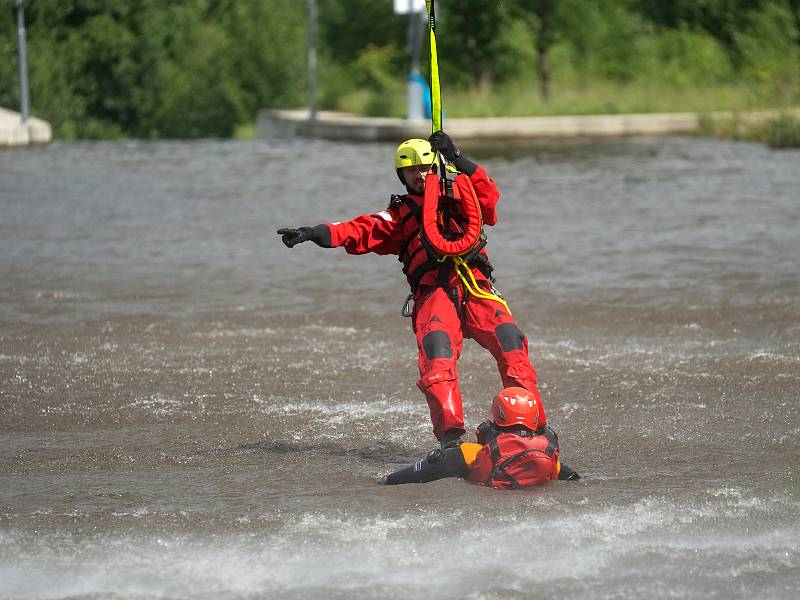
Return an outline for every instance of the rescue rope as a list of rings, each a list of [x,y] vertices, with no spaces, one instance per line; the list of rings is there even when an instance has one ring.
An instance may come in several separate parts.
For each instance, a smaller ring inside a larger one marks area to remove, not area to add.
[[[443,197],[451,197],[453,182],[448,181],[444,158],[438,153],[441,178],[435,173],[427,173],[420,228],[425,240],[439,256],[438,261],[452,260],[457,274],[468,292],[475,297],[500,302],[511,315],[506,301],[495,294],[480,289],[469,266],[463,257],[474,250],[485,241],[481,208],[471,180],[463,173],[456,176],[455,184],[456,197],[452,199],[460,203],[467,221],[464,233],[459,240],[445,240],[438,227],[438,214],[439,200]],[[435,0],[426,0],[429,22],[431,106],[432,133],[442,130],[442,109],[437,50],[435,31],[436,26],[435,7]]]
[[[423,212],[421,226],[428,243],[437,255],[463,255],[468,253],[479,244],[483,227],[482,216],[479,202],[469,178],[463,175],[457,176],[454,189],[453,181],[448,180],[444,157],[438,152],[439,174],[427,174],[423,204]],[[435,30],[436,26],[435,9],[435,0],[426,0],[429,19],[430,61],[430,75],[432,110],[431,115],[433,133],[442,130],[442,109]],[[439,206],[442,197],[450,198],[460,204],[466,219],[466,228],[458,240],[446,240],[437,226]]]
[[[435,33],[435,5],[434,0],[426,0],[427,8],[429,19],[430,63],[430,78],[432,113],[432,134],[442,129],[442,113],[437,51]]]
[[[510,316],[511,312],[505,300],[496,294],[484,291],[478,286],[471,269],[462,257],[450,257],[455,264],[457,274],[468,292],[472,295],[479,298],[495,301],[503,305]],[[462,272],[462,268],[468,277],[467,279]]]

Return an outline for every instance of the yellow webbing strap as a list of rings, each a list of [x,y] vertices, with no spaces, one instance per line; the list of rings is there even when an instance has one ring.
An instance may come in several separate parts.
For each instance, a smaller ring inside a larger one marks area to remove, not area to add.
[[[442,119],[441,96],[439,77],[437,51],[435,33],[435,11],[434,0],[426,0],[428,14],[429,18],[430,58],[430,78],[432,113],[432,134],[442,129]]]
[[[494,294],[483,290],[478,286],[471,269],[461,257],[457,256],[449,256],[454,261],[457,275],[462,282],[469,293],[476,297],[495,301],[501,303],[505,308],[509,315],[512,314],[505,300]],[[464,272],[467,276],[465,277]]]

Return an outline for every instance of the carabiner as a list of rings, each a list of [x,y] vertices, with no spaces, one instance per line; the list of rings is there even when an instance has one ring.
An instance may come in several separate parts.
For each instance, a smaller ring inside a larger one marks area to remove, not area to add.
[[[406,298],[401,309],[401,313],[403,317],[411,317],[413,312],[413,305],[415,297],[414,293],[410,293]]]

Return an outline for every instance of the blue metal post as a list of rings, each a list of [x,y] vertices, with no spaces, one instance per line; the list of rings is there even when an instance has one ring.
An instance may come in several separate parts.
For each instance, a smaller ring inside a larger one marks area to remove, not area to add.
[[[425,115],[424,106],[424,79],[420,74],[419,64],[420,58],[420,44],[424,25],[427,14],[424,10],[422,12],[409,12],[408,41],[412,57],[411,70],[407,80],[407,106],[406,119],[411,120],[423,120]]]

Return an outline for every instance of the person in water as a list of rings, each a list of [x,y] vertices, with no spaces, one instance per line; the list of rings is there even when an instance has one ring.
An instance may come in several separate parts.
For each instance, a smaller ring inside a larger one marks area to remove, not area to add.
[[[528,390],[517,387],[509,387],[502,390],[493,400],[491,409],[492,419],[482,422],[476,430],[478,443],[466,443],[432,451],[412,465],[380,478],[377,483],[385,485],[428,482],[448,477],[461,477],[472,483],[502,490],[530,488],[552,480],[577,480],[581,477],[568,466],[560,462],[558,439],[554,431],[548,425],[540,426],[538,422],[538,399]]]
[[[457,445],[465,431],[461,396],[458,383],[456,364],[465,337],[474,339],[495,357],[504,387],[515,386],[527,389],[539,408],[538,422],[543,428],[547,422],[537,387],[537,376],[528,355],[528,342],[493,285],[492,266],[483,244],[466,257],[466,262],[479,290],[478,294],[468,292],[450,260],[441,261],[423,238],[421,224],[426,173],[436,169],[436,152],[440,153],[455,169],[468,177],[479,205],[483,224],[491,226],[497,222],[496,208],[500,193],[484,169],[464,156],[445,132],[437,131],[428,140],[411,139],[400,144],[395,153],[395,167],[399,178],[406,188],[406,195],[393,195],[387,209],[343,222],[333,222],[295,228],[282,228],[277,231],[286,247],[292,248],[302,242],[311,241],[324,248],[342,247],[350,254],[358,255],[372,252],[380,255],[397,254],[412,290],[402,313],[409,317],[408,304],[413,301],[412,322],[418,345],[419,388],[425,395],[435,436],[442,446]],[[439,226],[443,235],[454,239],[465,230],[465,217],[455,206],[439,203]]]

